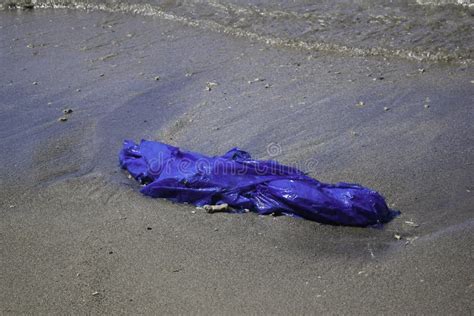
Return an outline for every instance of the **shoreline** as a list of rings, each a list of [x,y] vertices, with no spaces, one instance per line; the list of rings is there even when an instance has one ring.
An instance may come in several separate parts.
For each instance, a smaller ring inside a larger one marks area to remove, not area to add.
[[[221,4],[210,2],[205,6],[212,14],[207,13],[202,16],[193,13],[193,8],[198,12],[202,11],[197,4],[189,3],[189,12],[182,6],[178,5],[174,7],[169,4],[151,3],[104,3],[99,0],[94,1],[72,0],[51,0],[37,1],[33,4],[20,1],[4,5],[3,10],[25,10],[38,9],[79,10],[87,12],[101,12],[123,14],[129,14],[146,17],[152,17],[179,23],[184,26],[197,28],[204,31],[215,32],[232,36],[282,49],[293,49],[316,53],[321,52],[338,54],[347,57],[369,57],[394,58],[408,61],[473,65],[472,51],[473,47],[469,44],[474,38],[468,35],[462,38],[456,38],[464,33],[468,34],[470,29],[474,27],[468,16],[474,14],[470,7],[456,6],[452,17],[459,25],[454,33],[447,33],[430,40],[433,47],[411,46],[410,42],[416,43],[420,41],[420,36],[426,33],[437,33],[443,31],[443,27],[435,26],[431,29],[418,31],[418,35],[413,35],[411,29],[420,16],[407,17],[395,10],[391,13],[395,14],[393,22],[388,16],[369,14],[365,21],[367,25],[381,23],[380,28],[384,27],[392,38],[397,37],[399,42],[403,37],[410,38],[395,44],[388,42],[376,41],[367,45],[361,43],[370,38],[387,36],[383,32],[377,35],[371,34],[375,32],[376,28],[359,40],[354,41],[350,35],[344,38],[334,39],[338,33],[347,32],[346,20],[342,25],[334,25],[331,34],[306,38],[302,35],[287,33],[281,27],[273,26],[274,23],[299,24],[307,24],[310,28],[316,21],[324,21],[316,15],[313,21],[307,13],[289,12],[285,14],[281,11],[257,6],[239,6],[231,3]],[[222,15],[225,12],[244,12],[240,19],[255,18],[262,16],[260,29],[254,30],[225,22],[226,19],[239,19],[239,15],[229,15],[222,21],[211,17],[211,15]],[[434,44],[445,37],[453,37],[451,39],[437,48]],[[421,9],[428,5],[417,4],[419,15],[427,14]],[[330,12],[324,16],[338,13],[338,9],[330,8]],[[276,27],[281,33],[272,34],[271,28]],[[358,37],[366,25],[352,35]],[[408,14],[410,10],[401,6],[403,13]],[[361,28],[358,24],[349,25],[349,28]],[[425,23],[430,25],[435,23],[428,18]],[[402,28],[397,32],[392,34],[392,28]],[[446,4],[442,7],[449,8],[453,4]],[[270,22],[266,22],[264,17],[271,18]],[[415,3],[407,5],[415,9]],[[265,29],[266,23],[271,23],[270,27]],[[325,27],[327,22],[318,22]],[[442,18],[434,16],[434,21]],[[400,21],[404,21],[407,25],[403,26]],[[355,5],[354,10],[361,9]],[[284,19],[278,23],[278,18]],[[454,47],[450,41],[455,41]],[[290,18],[297,18],[293,22]],[[464,23],[456,21],[462,19]],[[465,32],[459,31],[464,28]],[[284,17],[291,20],[286,21]]]

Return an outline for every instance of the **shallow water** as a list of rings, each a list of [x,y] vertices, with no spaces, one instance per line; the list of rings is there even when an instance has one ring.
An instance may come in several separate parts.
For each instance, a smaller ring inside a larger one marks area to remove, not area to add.
[[[340,52],[350,55],[361,56],[375,55],[388,57],[393,56],[416,60],[439,61],[472,62],[474,44],[474,18],[472,14],[473,5],[462,0],[450,1],[407,0],[399,1],[384,0],[332,1],[311,1],[225,0],[221,1],[213,0],[206,1],[192,0],[138,0],[118,1],[96,0],[32,0],[35,7],[43,7],[95,9],[116,12],[126,12],[154,16],[177,21],[200,28],[226,33],[279,46],[299,48],[316,51],[318,50]],[[22,6],[27,0],[2,0],[3,7]]]

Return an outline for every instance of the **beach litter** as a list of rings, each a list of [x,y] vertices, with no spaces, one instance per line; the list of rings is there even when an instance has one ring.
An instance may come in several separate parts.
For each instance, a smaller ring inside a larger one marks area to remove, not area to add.
[[[157,198],[165,198],[175,202],[188,203],[212,211],[225,211],[233,213],[245,213],[246,209],[261,215],[268,215],[275,213],[308,219],[327,224],[357,226],[365,227],[385,223],[397,216],[399,212],[389,209],[383,197],[377,192],[359,185],[347,183],[327,184],[312,178],[296,168],[280,164],[272,160],[253,160],[250,154],[237,148],[233,148],[223,155],[211,157],[199,153],[188,151],[160,142],[143,140],[138,144],[126,139],[119,154],[120,167],[127,170],[132,177],[144,185],[140,191],[145,195]]]

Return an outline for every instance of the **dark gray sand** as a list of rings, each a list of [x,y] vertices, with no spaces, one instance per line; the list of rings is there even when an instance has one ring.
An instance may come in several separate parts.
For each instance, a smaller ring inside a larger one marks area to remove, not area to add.
[[[473,313],[474,282],[473,255],[474,234],[473,197],[473,131],[474,68],[460,64],[431,64],[392,59],[355,57],[269,47],[247,40],[187,27],[171,21],[117,14],[59,10],[0,12],[0,314],[162,314],[166,313],[239,314],[451,314],[468,315]],[[287,217],[262,217],[255,215],[207,214],[187,205],[180,205],[141,196],[138,185],[118,168],[117,154],[124,138],[159,140],[211,155],[239,146],[261,160],[270,158],[299,167],[324,182],[346,181],[360,183],[378,190],[402,215],[381,229],[335,227]],[[208,92],[208,81],[218,83]]]

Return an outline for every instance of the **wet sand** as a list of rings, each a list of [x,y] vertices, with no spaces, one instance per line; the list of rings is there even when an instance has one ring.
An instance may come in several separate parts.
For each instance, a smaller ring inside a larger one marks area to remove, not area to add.
[[[366,58],[271,47],[256,42],[184,26],[178,23],[148,17],[99,12],[34,10],[0,12],[0,145],[0,313],[5,314],[154,314],[158,313],[299,314],[450,314],[469,315],[473,310],[473,146],[473,68],[460,64],[433,64],[372,57]],[[119,169],[117,154],[125,138],[159,140],[211,155],[219,154],[237,145],[260,159],[274,159],[297,166],[323,182],[353,181],[378,190],[402,215],[381,229],[336,227],[285,217],[262,217],[255,215],[205,214],[190,206],[144,197],[138,192],[139,186]],[[207,92],[207,81],[219,83]],[[74,111],[66,115],[62,110],[70,108]]]

